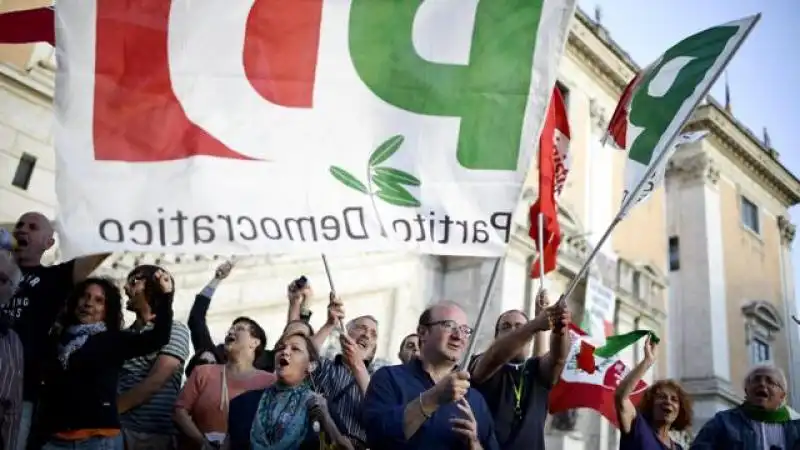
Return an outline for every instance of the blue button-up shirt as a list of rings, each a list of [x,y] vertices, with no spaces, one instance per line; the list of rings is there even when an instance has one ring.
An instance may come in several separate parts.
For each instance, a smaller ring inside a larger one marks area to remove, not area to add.
[[[454,403],[440,406],[410,439],[406,440],[403,429],[404,413],[407,404],[419,398],[420,394],[434,386],[433,379],[423,370],[420,362],[415,359],[406,364],[386,367],[377,371],[372,377],[362,405],[362,422],[366,432],[369,448],[387,450],[436,449],[459,450],[468,448],[462,437],[452,431],[451,418],[463,418],[463,414]],[[470,389],[466,396],[478,425],[478,436],[484,450],[500,450],[495,436],[493,420],[483,396],[475,389]]]

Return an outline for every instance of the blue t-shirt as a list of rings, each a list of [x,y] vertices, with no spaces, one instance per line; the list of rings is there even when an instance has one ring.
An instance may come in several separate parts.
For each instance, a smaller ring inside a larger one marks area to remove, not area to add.
[[[420,394],[434,386],[432,379],[423,369],[419,361],[415,359],[406,364],[386,367],[378,370],[372,377],[362,405],[362,420],[367,436],[369,448],[384,450],[445,449],[452,450],[467,449],[467,445],[458,434],[452,431],[451,418],[463,418],[463,414],[454,403],[441,406],[419,429],[409,440],[405,439],[403,428],[403,418],[406,405],[410,402],[418,399]],[[493,418],[483,397],[477,389],[469,389],[466,398],[478,423],[478,436],[484,450],[500,450],[495,436]]]
[[[670,447],[664,445],[657,436],[655,431],[640,414],[637,414],[632,423],[630,433],[621,433],[620,440],[619,450],[670,450]],[[674,450],[684,450],[679,444],[675,443]]]

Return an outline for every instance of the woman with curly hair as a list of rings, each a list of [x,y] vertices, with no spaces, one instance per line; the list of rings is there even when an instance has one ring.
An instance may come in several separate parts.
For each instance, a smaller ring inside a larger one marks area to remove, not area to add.
[[[615,403],[621,436],[619,450],[682,450],[682,446],[670,438],[670,431],[685,431],[691,426],[692,414],[692,405],[690,397],[682,387],[674,380],[659,380],[646,389],[638,406],[634,406],[629,397],[640,382],[645,373],[652,367],[656,360],[657,341],[649,337],[645,345],[645,357],[623,380],[618,386],[615,393]]]
[[[122,328],[123,323],[121,294],[114,282],[103,278],[89,278],[76,285],[66,302],[66,306],[52,333],[53,345],[45,380],[41,414],[45,444],[43,450],[70,449],[74,450],[123,449],[117,405],[117,384],[120,368],[125,360],[156,351],[168,342],[172,324],[173,280],[165,270],[155,266],[141,266],[134,269],[144,278],[144,294],[156,312],[153,330],[139,334],[126,332]]]

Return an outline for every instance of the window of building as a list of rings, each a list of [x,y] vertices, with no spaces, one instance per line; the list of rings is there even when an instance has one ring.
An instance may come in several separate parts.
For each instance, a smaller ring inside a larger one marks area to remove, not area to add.
[[[755,365],[767,363],[771,361],[771,347],[769,343],[764,340],[760,338],[753,338],[750,345],[751,360],[751,364]]]
[[[741,196],[741,220],[745,227],[759,235],[760,233],[760,223],[759,210],[755,203],[743,196]]]
[[[745,336],[751,364],[754,365],[766,363],[772,361],[772,350],[771,345],[775,340],[779,331],[780,333],[784,326],[783,320],[777,307],[772,303],[765,301],[752,301],[742,306],[742,311],[745,321]]]
[[[19,161],[12,181],[12,185],[23,190],[27,190],[31,180],[37,159],[30,154],[24,153]]]
[[[680,259],[679,244],[679,240],[678,236],[671,236],[668,241],[669,261],[669,271],[676,271],[680,269]]]
[[[632,293],[633,293],[635,298],[641,299],[640,293],[642,282],[642,276],[641,272],[635,271],[633,275]]]
[[[555,84],[561,93],[564,101],[564,104],[567,110],[569,110],[569,101],[570,93],[569,88],[567,88],[564,84],[559,81]]]

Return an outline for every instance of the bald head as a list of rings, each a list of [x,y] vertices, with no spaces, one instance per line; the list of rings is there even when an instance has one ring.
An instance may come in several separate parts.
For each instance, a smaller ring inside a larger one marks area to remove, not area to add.
[[[420,316],[417,330],[421,346],[421,359],[435,364],[446,363],[454,363],[462,356],[472,332],[466,314],[462,308],[456,304],[449,302],[434,304],[426,309]]]
[[[14,237],[18,243],[18,247],[15,251],[15,257],[19,265],[23,267],[27,267],[39,265],[44,252],[51,248],[54,244],[54,231],[50,221],[43,214],[36,212],[29,212],[22,215],[18,220],[13,231]]]

